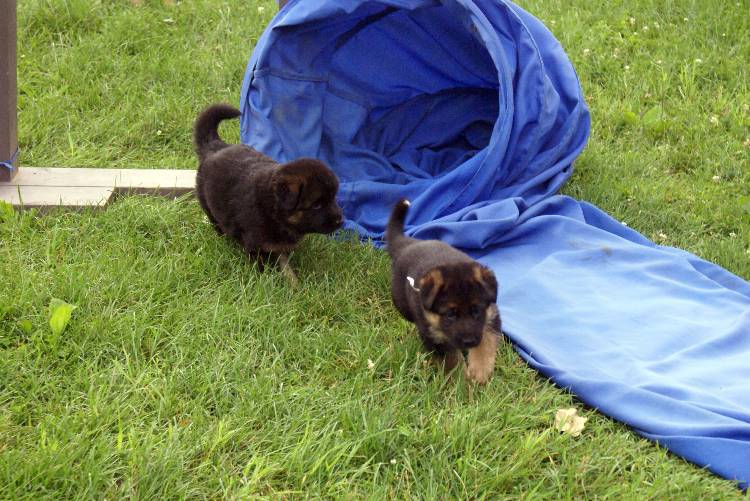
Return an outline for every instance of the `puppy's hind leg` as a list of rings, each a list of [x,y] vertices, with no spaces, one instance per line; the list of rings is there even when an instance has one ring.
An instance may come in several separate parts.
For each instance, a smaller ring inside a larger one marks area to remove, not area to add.
[[[209,222],[217,233],[220,235],[224,235],[225,234],[214,217],[209,213],[206,213],[206,216]]]

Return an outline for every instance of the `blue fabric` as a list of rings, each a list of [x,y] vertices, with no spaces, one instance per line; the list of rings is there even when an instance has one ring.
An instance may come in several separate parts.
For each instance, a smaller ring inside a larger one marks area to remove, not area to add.
[[[0,160],[0,167],[4,167],[12,173],[16,169],[15,165],[14,165],[19,155],[20,149],[17,147],[10,159],[4,161]]]
[[[283,162],[299,156],[317,156],[330,164],[342,180],[339,198],[347,217],[346,227],[380,245],[390,208],[402,196],[412,200],[406,231],[415,237],[440,239],[462,249],[492,268],[498,276],[504,329],[528,364],[594,407],[689,460],[747,487],[750,476],[750,283],[687,252],[656,245],[589,204],[554,194],[570,175],[572,162],[584,147],[589,133],[589,116],[575,72],[558,42],[536,18],[505,0],[333,0],[291,1],[277,14],[255,47],[242,88],[241,140]]]

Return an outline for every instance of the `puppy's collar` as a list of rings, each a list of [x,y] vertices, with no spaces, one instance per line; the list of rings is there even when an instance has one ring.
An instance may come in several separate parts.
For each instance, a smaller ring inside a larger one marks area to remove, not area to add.
[[[415,286],[415,281],[412,277],[408,276],[407,275],[406,279],[412,289],[418,292],[421,290]]]

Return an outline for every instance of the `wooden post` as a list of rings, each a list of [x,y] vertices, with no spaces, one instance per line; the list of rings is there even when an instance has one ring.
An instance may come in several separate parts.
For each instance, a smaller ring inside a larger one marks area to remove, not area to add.
[[[0,162],[14,161],[15,169],[0,164],[0,182],[11,180],[18,171],[17,160],[13,158],[17,150],[17,89],[16,56],[16,0],[0,0]]]

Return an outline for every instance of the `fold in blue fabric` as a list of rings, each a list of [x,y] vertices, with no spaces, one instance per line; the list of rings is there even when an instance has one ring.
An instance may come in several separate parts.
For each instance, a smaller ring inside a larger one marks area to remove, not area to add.
[[[339,198],[347,218],[346,227],[380,246],[391,205],[404,196],[412,201],[406,232],[418,238],[442,240],[463,250],[494,270],[500,282],[499,302],[505,331],[526,363],[591,406],[681,456],[747,488],[750,477],[750,283],[681,249],[658,246],[590,204],[555,194],[571,174],[572,163],[584,147],[590,130],[589,115],[575,71],[560,45],[540,21],[511,2],[502,0],[292,0],[277,14],[259,40],[250,59],[241,94],[241,140],[282,162],[306,155],[324,159],[342,180]]]

